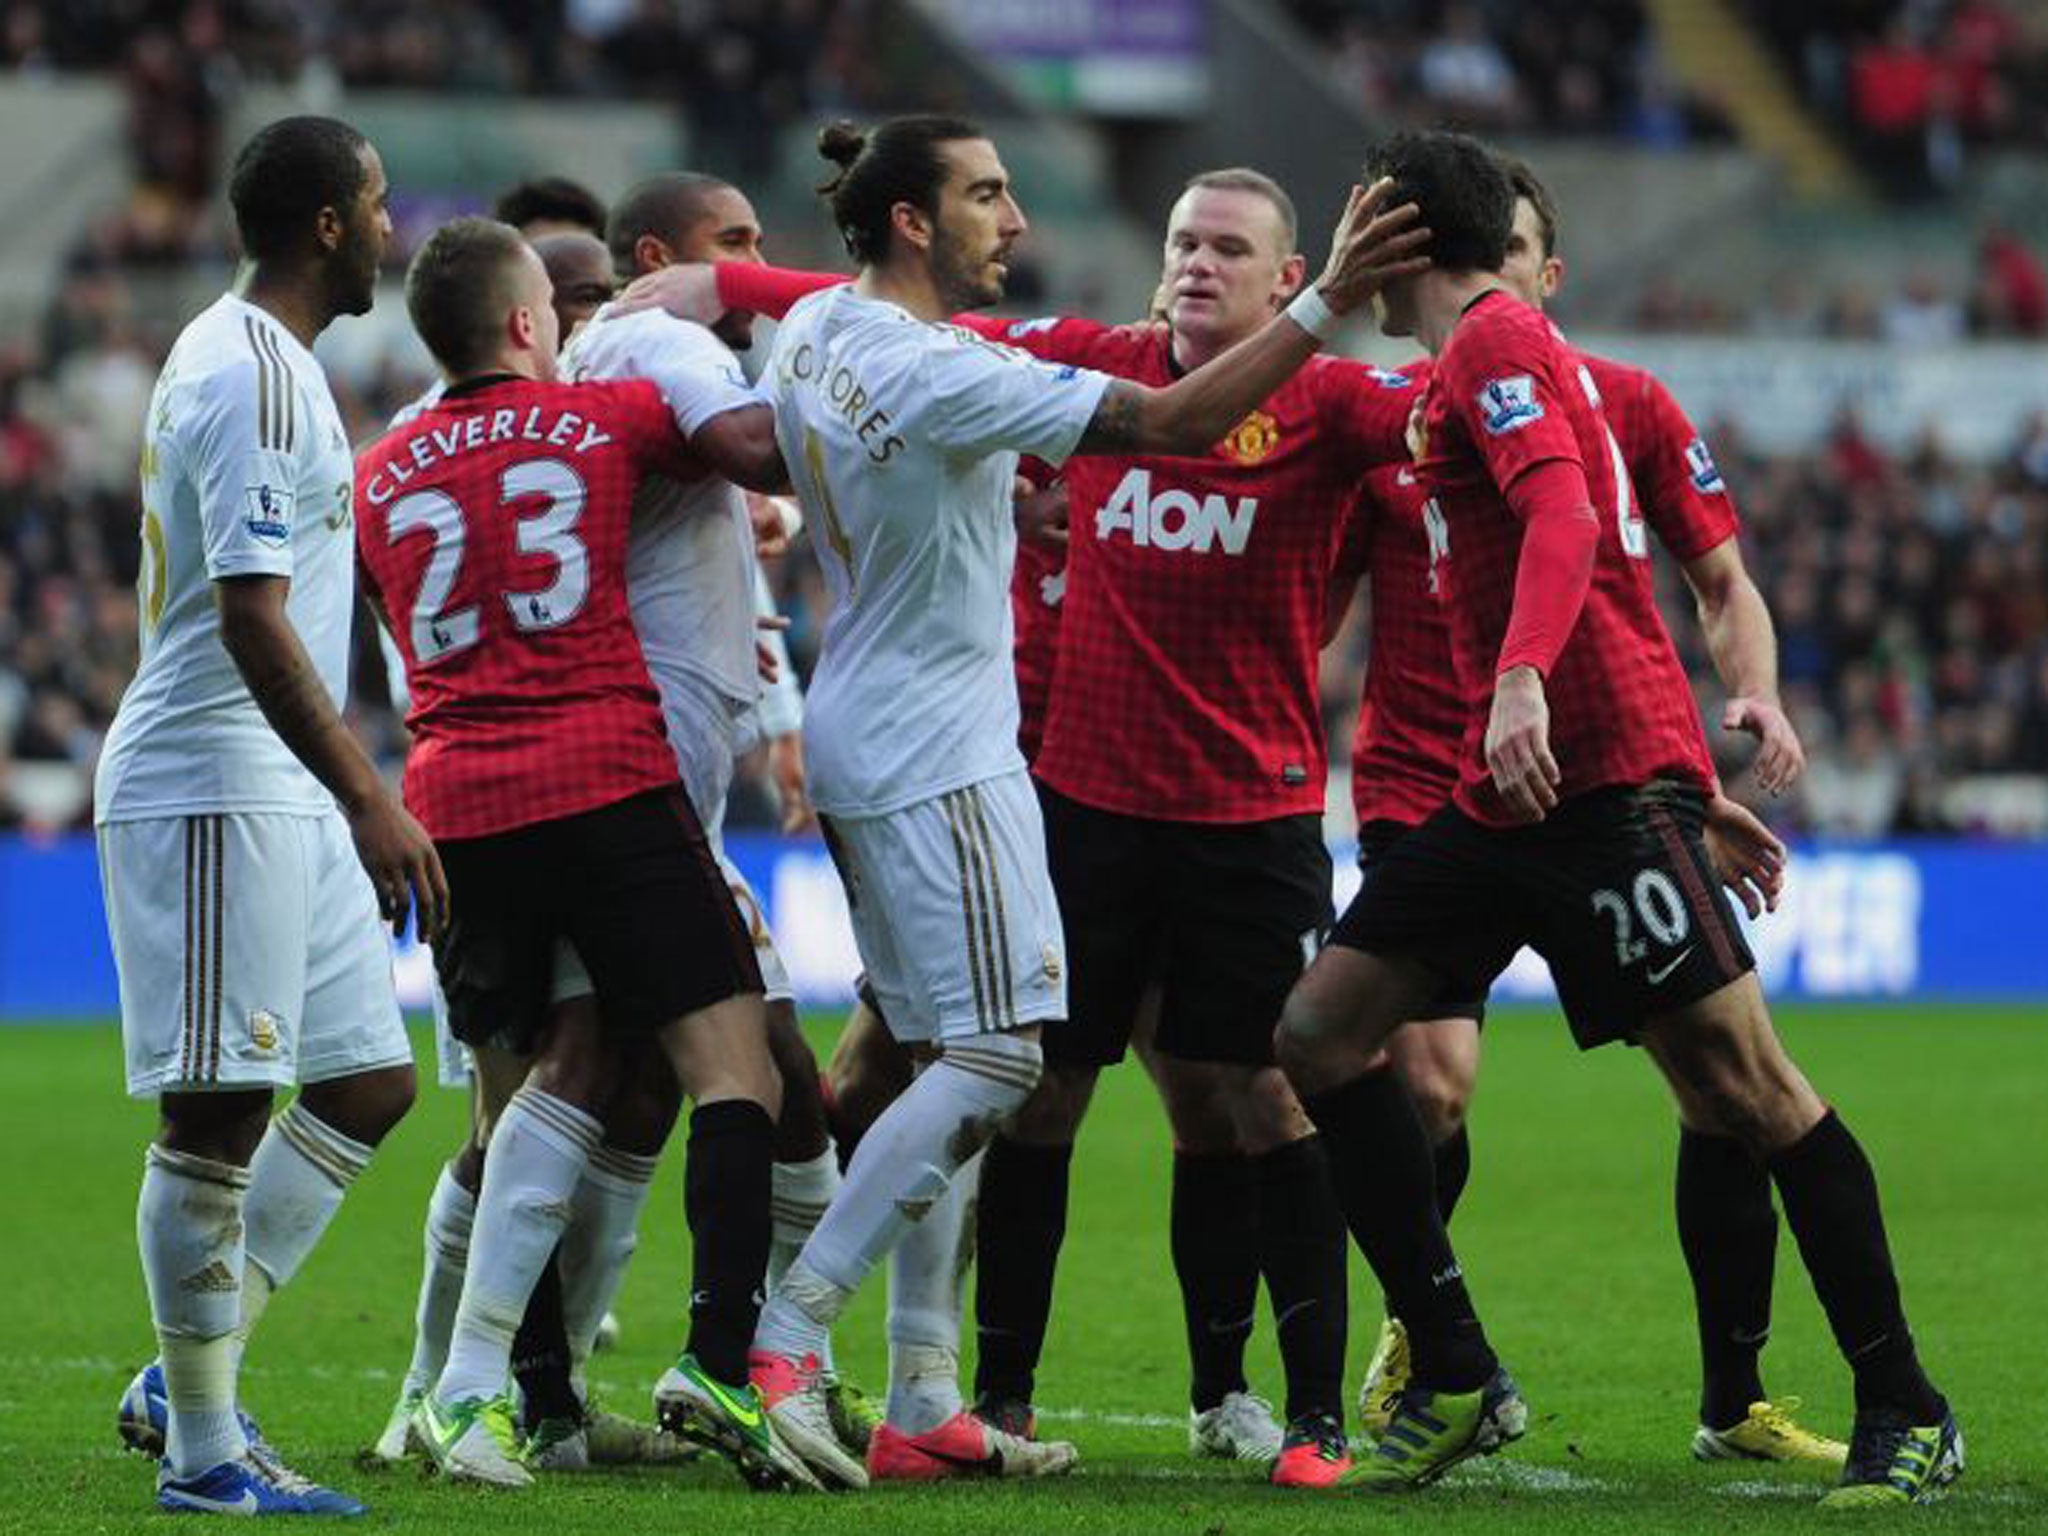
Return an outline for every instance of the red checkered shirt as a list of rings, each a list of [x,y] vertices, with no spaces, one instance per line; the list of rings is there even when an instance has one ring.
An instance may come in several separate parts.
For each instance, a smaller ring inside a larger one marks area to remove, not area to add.
[[[1474,302],[1440,353],[1425,401],[1420,468],[1432,501],[1426,512],[1440,591],[1450,606],[1453,659],[1468,711],[1458,805],[1477,819],[1502,825],[1512,821],[1493,788],[1483,748],[1497,661],[1512,607],[1523,527],[1501,494],[1522,472],[1540,463],[1566,459],[1581,465],[1599,523],[1594,570],[1582,611],[1545,684],[1552,751],[1562,771],[1561,799],[1609,784],[1638,784],[1669,775],[1709,786],[1714,780],[1690,687],[1655,605],[1647,534],[1618,443],[1607,426],[1591,374],[1558,330],[1538,312],[1497,289]]]
[[[415,736],[404,774],[405,802],[437,840],[477,837],[571,815],[680,782],[656,692],[632,626],[625,587],[627,530],[636,486],[647,472],[687,476],[699,469],[656,387],[646,382],[561,384],[500,377],[455,391],[363,452],[356,469],[357,551],[366,589],[383,602],[403,658],[412,701],[406,724]]]
[[[1666,387],[1644,368],[1581,353],[1601,397],[1603,413],[1621,448],[1645,518],[1661,543],[1682,564],[1698,558],[1738,533],[1740,519],[1705,441]]]
[[[1415,393],[1409,379],[1347,360],[1315,357],[1203,458],[1077,456],[1066,465],[1071,524],[1064,600],[1047,724],[1034,771],[1061,794],[1104,810],[1162,820],[1232,824],[1322,811],[1327,759],[1317,692],[1317,664],[1328,584],[1348,505],[1365,470],[1406,454],[1402,431]],[[1177,377],[1165,329],[1064,321],[981,322],[986,334],[1050,360],[1078,364],[1154,386]]]
[[[1059,639],[1062,600],[1066,583],[1066,550],[1034,541],[1020,540],[1010,590],[1014,632],[1014,654],[1020,711],[1019,748],[1028,763],[1035,762],[1043,739]]]
[[[1423,512],[1426,494],[1412,462],[1380,466],[1367,475],[1352,509],[1333,578],[1343,587],[1370,575],[1369,646],[1363,696],[1352,747],[1351,790],[1358,825],[1387,820],[1413,825],[1434,812],[1449,798],[1457,780],[1467,708],[1452,671],[1447,613],[1434,590]],[[1421,361],[1403,366],[1419,388],[1427,383],[1431,364]]]

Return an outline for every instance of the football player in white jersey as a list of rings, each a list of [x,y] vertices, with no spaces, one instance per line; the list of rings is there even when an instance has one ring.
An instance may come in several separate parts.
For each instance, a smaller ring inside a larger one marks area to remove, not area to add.
[[[735,764],[764,735],[788,735],[801,725],[800,705],[783,655],[776,684],[765,696],[755,657],[763,585],[746,494],[727,480],[709,474],[687,483],[653,479],[643,487],[631,536],[627,579],[634,624],[657,687],[686,788],[742,911],[751,923],[769,1007],[771,1047],[785,1084],[774,1168],[771,1287],[804,1242],[839,1185],[838,1164],[825,1124],[817,1064],[800,1032],[791,984],[756,894],[723,851],[722,826]],[[625,315],[602,308],[571,342],[562,360],[565,378],[647,378],[660,386],[687,430],[748,386],[733,349],[751,345],[752,317],[733,313],[710,329],[652,309]],[[712,176],[676,171],[646,179],[626,192],[613,210],[606,235],[617,274],[628,279],[680,262],[760,261],[761,228],[751,203],[737,188]],[[825,1387],[839,1438],[860,1454],[874,1425],[859,1396],[840,1381],[824,1353]],[[657,1405],[668,1418],[679,1383],[670,1371],[656,1388]],[[658,1139],[630,1150],[650,1155],[661,1146]]]
[[[1170,387],[1154,390],[1081,369],[1048,367],[943,323],[947,315],[1000,300],[1011,248],[1026,228],[995,147],[976,126],[951,118],[896,118],[865,137],[843,123],[821,134],[820,150],[842,169],[829,191],[833,216],[860,270],[854,282],[797,303],[778,332],[763,383],[775,402],[776,429],[835,601],[809,698],[806,742],[813,798],[845,884],[861,957],[893,1033],[921,1057],[922,1072],[865,1136],[841,1190],[762,1314],[753,1377],[780,1430],[827,1482],[1053,1473],[1072,1466],[1073,1447],[1017,1440],[964,1409],[957,1384],[962,1172],[1040,1077],[1039,1026],[1065,1016],[1063,938],[1045,863],[1042,821],[1019,751],[1008,595],[1015,544],[1010,495],[1019,451],[1058,463],[1077,451],[1203,452],[1285,379],[1388,274],[1414,271],[1412,210],[1380,211],[1386,188],[1353,192],[1322,279],[1254,336]],[[892,1250],[890,1405],[862,1466],[850,1462],[831,1435],[818,1360],[829,1328],[876,1262]]]
[[[412,1103],[413,1059],[394,996],[386,920],[400,925],[414,903],[428,932],[444,919],[447,889],[432,845],[342,723],[355,591],[351,449],[311,343],[336,315],[367,312],[389,228],[383,165],[359,132],[330,118],[292,117],[268,125],[240,151],[230,193],[247,260],[235,286],[185,328],[165,364],[150,405],[142,467],[141,662],[111,728],[94,783],[102,880],[120,984],[128,1092],[159,1101],[162,1127],[146,1158],[138,1215],[139,1244],[160,1354],[123,1399],[123,1438],[163,1454],[157,1498],[165,1508],[219,1513],[360,1512],[360,1505],[285,1469],[236,1405],[240,1352],[272,1291],[296,1272],[376,1146]],[[302,1091],[274,1122],[268,1117],[274,1090],[298,1084]]]

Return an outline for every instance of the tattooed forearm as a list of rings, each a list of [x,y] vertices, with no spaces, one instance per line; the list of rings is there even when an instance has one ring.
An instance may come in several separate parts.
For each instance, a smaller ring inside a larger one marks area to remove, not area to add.
[[[1101,397],[1094,415],[1082,436],[1076,451],[1081,453],[1121,451],[1139,446],[1141,389],[1122,380],[1110,384]]]

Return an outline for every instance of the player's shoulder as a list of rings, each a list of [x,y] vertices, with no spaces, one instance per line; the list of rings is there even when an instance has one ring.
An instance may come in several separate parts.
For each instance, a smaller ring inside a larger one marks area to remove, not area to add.
[[[1662,403],[1670,398],[1668,392],[1649,370],[1638,365],[1580,350],[1577,355],[1594,381],[1604,403]]]
[[[1414,396],[1426,385],[1430,376],[1430,361],[1422,357],[1392,368],[1362,359],[1320,354],[1310,359],[1301,376],[1315,382],[1318,388],[1344,388],[1375,395]]]
[[[1163,322],[1143,322],[1114,325],[1082,317],[1051,315],[997,321],[991,339],[1036,354],[1056,354],[1107,368],[1129,368],[1164,359],[1170,333]]]
[[[575,373],[578,364],[599,365],[598,372],[617,373],[637,365],[643,368],[674,360],[699,361],[738,371],[738,363],[730,349],[707,326],[651,308],[622,314],[613,303],[599,309],[578,331],[564,352],[564,373]]]

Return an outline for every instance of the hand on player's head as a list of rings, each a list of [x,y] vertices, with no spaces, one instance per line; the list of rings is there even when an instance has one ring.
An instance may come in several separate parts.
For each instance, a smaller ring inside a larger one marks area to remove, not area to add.
[[[628,314],[650,309],[661,309],[675,317],[707,326],[716,323],[726,312],[718,296],[715,266],[711,263],[687,262],[672,264],[636,278],[614,302],[614,313]]]
[[[1430,258],[1420,253],[1431,237],[1431,231],[1419,223],[1419,209],[1413,202],[1387,208],[1394,187],[1391,180],[1383,177],[1368,188],[1353,187],[1333,239],[1329,260],[1316,286],[1331,309],[1340,314],[1356,310],[1389,283],[1427,271]]]

